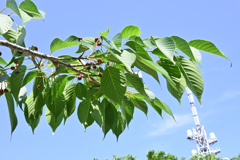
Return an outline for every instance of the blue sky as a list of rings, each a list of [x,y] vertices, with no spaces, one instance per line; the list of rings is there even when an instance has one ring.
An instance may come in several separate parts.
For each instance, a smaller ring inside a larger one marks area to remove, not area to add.
[[[71,35],[84,37],[88,36],[99,37],[98,32],[104,31],[111,25],[109,37],[111,38],[126,26],[132,24],[140,27],[142,33],[141,37],[158,36],[163,37],[177,35],[187,40],[198,39],[211,40],[232,62],[234,67],[230,67],[230,62],[223,58],[202,52],[202,67],[201,71],[204,81],[204,92],[202,98],[202,106],[195,100],[201,124],[205,126],[208,136],[211,131],[216,134],[218,141],[213,147],[220,147],[221,153],[217,156],[228,157],[237,156],[240,152],[240,125],[240,109],[239,105],[240,93],[239,75],[240,66],[239,62],[240,8],[240,1],[236,0],[227,1],[223,0],[204,0],[200,1],[192,0],[170,0],[166,1],[160,0],[150,0],[146,1],[138,0],[125,0],[81,1],[77,0],[59,1],[54,0],[48,1],[34,0],[38,7],[46,12],[46,20],[32,20],[26,24],[27,33],[26,40],[26,46],[37,45],[40,52],[50,54],[50,42],[56,37],[64,39]],[[134,119],[120,137],[118,142],[110,131],[103,141],[103,133],[95,122],[85,133],[83,127],[78,121],[76,112],[70,117],[65,126],[61,124],[53,137],[44,115],[33,136],[30,128],[25,121],[24,116],[18,107],[16,110],[19,123],[10,141],[10,125],[7,107],[4,97],[0,97],[0,160],[34,160],[53,159],[90,160],[94,158],[99,158],[99,160],[112,159],[112,155],[123,156],[130,154],[137,156],[137,160],[145,160],[148,150],[163,151],[182,157],[190,157],[192,149],[196,149],[196,145],[186,139],[186,130],[195,127],[186,92],[182,98],[182,106],[168,93],[165,80],[161,78],[161,87],[151,78],[146,76],[143,81],[158,97],[170,106],[176,118],[177,124],[167,114],[163,114],[163,119],[149,106],[148,117],[136,109],[134,115]],[[77,48],[55,51],[54,55],[74,53]],[[0,46],[4,58],[10,59],[10,50]],[[5,7],[5,1],[1,0],[0,9]],[[30,84],[27,90],[31,90]]]

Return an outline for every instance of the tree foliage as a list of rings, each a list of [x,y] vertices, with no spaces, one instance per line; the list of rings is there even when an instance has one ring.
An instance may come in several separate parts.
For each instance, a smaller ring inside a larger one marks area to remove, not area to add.
[[[161,151],[155,152],[154,150],[150,150],[147,154],[147,156],[146,154],[147,160],[186,160],[186,157],[178,158],[176,158],[178,157],[169,153],[163,152],[165,151]],[[226,158],[217,157],[213,154],[210,154],[204,155],[197,154],[189,158],[191,160],[226,160]],[[130,154],[124,157],[118,157],[114,155],[113,156],[114,159],[117,160],[134,160],[138,158],[134,157]],[[240,154],[236,157],[228,158],[231,160],[239,160],[240,158]],[[99,160],[95,158],[94,158],[93,160]],[[108,160],[107,158],[106,160]]]
[[[9,14],[4,14],[4,8],[0,14],[0,35],[6,40],[0,40],[0,45],[11,49],[12,57],[9,61],[0,57],[0,96],[5,94],[8,107],[12,133],[15,129],[18,122],[15,110],[18,105],[23,112],[26,120],[33,132],[38,125],[45,106],[47,107],[45,115],[48,122],[54,133],[63,120],[65,123],[69,117],[75,112],[85,129],[90,126],[95,122],[99,125],[105,136],[111,130],[118,138],[125,128],[132,120],[135,108],[140,110],[147,115],[149,105],[161,116],[163,111],[174,118],[173,114],[169,107],[166,103],[159,99],[151,92],[143,81],[142,72],[150,76],[160,84],[159,75],[162,75],[166,79],[168,91],[180,102],[183,93],[186,87],[190,88],[200,102],[204,87],[202,76],[197,66],[200,66],[201,60],[201,55],[199,50],[211,53],[222,57],[227,58],[212,42],[199,39],[192,40],[188,42],[182,38],[177,36],[165,37],[156,37],[150,36],[144,39],[139,36],[141,32],[138,26],[128,25],[120,32],[115,35],[111,40],[108,38],[109,28],[104,32],[99,32],[99,38],[87,37],[83,38],[75,35],[71,35],[65,39],[56,38],[51,42],[49,55],[39,52],[36,46],[25,46],[25,37],[26,33],[25,24],[32,19],[45,19],[45,13],[37,8],[34,2],[27,0],[22,1],[19,5],[13,0],[6,0],[6,7],[13,11]],[[74,46],[78,47],[75,53],[67,55],[53,56],[55,51]],[[14,12],[21,18],[23,25],[17,25],[14,21],[12,14]],[[32,91],[27,91],[26,84],[33,84]],[[79,104],[76,103],[76,99],[80,100]]]

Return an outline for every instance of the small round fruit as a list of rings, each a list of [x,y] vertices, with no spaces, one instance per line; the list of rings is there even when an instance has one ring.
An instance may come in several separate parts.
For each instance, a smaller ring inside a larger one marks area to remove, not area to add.
[[[17,71],[16,70],[15,74],[19,74],[21,72]]]
[[[42,87],[39,85],[37,85],[37,89],[40,89]]]
[[[4,92],[3,89],[0,89],[0,94],[2,94]]]
[[[101,61],[103,60],[99,59],[97,60],[98,64],[101,64],[103,62]]]
[[[98,40],[98,38],[95,38],[95,42],[99,41]]]
[[[18,61],[13,62],[16,64],[17,64],[20,62]]]
[[[99,73],[99,77],[103,77],[103,74],[101,73]]]
[[[36,46],[33,48],[37,51],[38,51],[38,47]]]
[[[78,37],[78,41],[82,40],[82,38],[80,37]]]
[[[103,39],[103,36],[99,37],[102,39]]]
[[[91,66],[87,66],[87,70],[90,70],[91,68]]]
[[[77,77],[79,81],[80,80],[82,79],[82,76],[79,76]]]
[[[15,70],[15,67],[13,66],[12,65],[11,70]]]
[[[19,64],[16,64],[16,67],[19,67]]]
[[[44,65],[42,62],[41,66],[43,67]]]
[[[97,68],[96,65],[93,65],[93,69],[96,69]]]
[[[4,89],[4,93],[8,93],[8,89]]]
[[[93,83],[91,82],[93,81],[90,77],[89,82],[89,83]]]
[[[92,88],[90,85],[89,87],[90,91]]]
[[[102,44],[103,43],[99,42],[98,41],[97,46],[101,46]]]

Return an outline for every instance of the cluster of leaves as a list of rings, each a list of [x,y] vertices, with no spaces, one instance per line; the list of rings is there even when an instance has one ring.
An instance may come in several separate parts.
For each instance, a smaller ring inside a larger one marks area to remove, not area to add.
[[[168,153],[167,155],[164,151],[159,151],[155,153],[155,152],[156,151],[152,150],[150,151],[149,151],[147,155],[146,155],[148,159],[149,160],[177,160],[177,157]]]
[[[156,151],[152,150],[148,152],[146,156],[148,160],[178,160],[177,156],[168,153],[167,155],[164,151],[159,151],[155,153],[155,152]],[[192,160],[224,160],[225,158],[216,157],[214,154],[210,154],[204,155],[196,154],[189,159]],[[114,160],[136,160],[136,157],[134,157],[130,154],[124,157],[118,157],[113,155]],[[238,157],[233,157],[229,160],[240,160],[240,155],[239,153]],[[185,156],[179,159],[182,160],[186,160]],[[95,158],[94,158],[93,160],[99,160]],[[106,160],[108,160],[107,158]]]
[[[83,38],[73,35],[64,40],[55,38],[50,45],[51,55],[55,51],[69,47],[78,46],[76,53],[77,57],[70,55],[62,55],[49,60],[45,66],[40,52],[35,52],[34,57],[27,53],[20,53],[18,49],[12,50],[12,60],[6,61],[0,57],[1,72],[0,73],[0,80],[1,86],[10,89],[12,93],[4,93],[8,104],[12,133],[17,125],[17,118],[15,111],[14,100],[19,107],[23,110],[27,123],[31,126],[32,132],[37,127],[45,105],[47,106],[46,113],[47,121],[54,132],[64,119],[64,123],[76,110],[79,120],[85,129],[95,122],[99,125],[105,135],[111,130],[118,138],[132,119],[135,107],[147,115],[149,105],[162,117],[162,110],[174,118],[174,117],[168,105],[154,95],[143,82],[141,71],[149,75],[159,83],[159,74],[163,75],[167,82],[168,91],[181,103],[181,97],[186,87],[190,88],[201,104],[201,98],[204,86],[202,77],[197,65],[200,66],[201,58],[200,50],[214,54],[222,57],[227,58],[212,42],[198,39],[187,42],[183,38],[176,36],[162,38],[153,36],[143,39],[137,36],[141,34],[139,27],[132,25],[128,25],[121,32],[116,34],[111,41],[107,38],[109,29],[104,32],[100,32],[100,38],[87,37]],[[11,9],[23,20],[23,26],[17,26],[17,31],[11,27],[14,23],[10,13],[9,15],[0,14],[1,19],[0,26],[0,33],[6,40],[19,46],[25,47],[24,39],[26,31],[24,26],[26,22],[32,18],[44,18],[44,12],[38,10],[35,4],[30,0],[24,0],[18,7],[14,0],[6,0],[6,7]],[[19,61],[20,66],[16,68],[13,72],[9,73],[7,67],[12,65],[14,61]],[[25,86],[33,80],[33,89],[27,97],[27,90]],[[28,59],[33,62],[34,68],[24,65]],[[76,99],[81,100],[77,108]],[[34,51],[37,47],[29,47]],[[52,70],[52,74],[48,72]],[[73,80],[77,80],[75,84]]]
[[[134,157],[130,154],[124,157],[118,157],[114,155],[113,156],[114,160],[136,160],[136,157]],[[97,160],[99,159],[94,158],[93,160]],[[108,159],[107,159],[105,160],[110,160]]]
[[[213,154],[210,154],[204,155],[197,154],[193,156],[189,159],[192,160],[224,160],[225,159],[226,160],[226,158],[217,157]],[[228,158],[231,160],[240,160],[240,154],[236,157]]]

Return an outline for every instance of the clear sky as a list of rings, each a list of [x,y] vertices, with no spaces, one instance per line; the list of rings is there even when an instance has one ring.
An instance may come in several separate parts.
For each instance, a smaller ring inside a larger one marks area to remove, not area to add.
[[[240,22],[240,0],[234,0],[166,0],[104,0],[100,1],[93,0],[89,1],[71,0],[64,1],[58,0],[34,0],[38,7],[46,12],[46,20],[32,20],[26,24],[27,35],[26,40],[26,46],[37,45],[40,52],[50,54],[50,42],[57,37],[64,39],[71,35],[84,37],[88,36],[99,37],[98,32],[104,32],[110,25],[110,39],[126,26],[131,24],[139,26],[142,33],[141,37],[158,36],[163,37],[177,35],[187,40],[198,39],[211,40],[232,62],[234,67],[230,67],[230,62],[223,58],[202,52],[202,67],[201,71],[204,81],[204,92],[202,98],[202,106],[195,100],[201,124],[205,126],[207,133],[214,132],[219,141],[212,147],[220,147],[221,153],[217,156],[228,157],[237,156],[240,152],[240,106],[239,102],[240,96],[240,86],[239,82],[240,76],[239,50]],[[144,77],[144,82],[158,97],[170,106],[176,118],[177,124],[167,114],[163,114],[163,119],[149,106],[148,117],[136,109],[134,115],[134,119],[120,137],[118,142],[113,134],[109,132],[104,140],[102,132],[96,123],[89,127],[86,132],[78,120],[76,112],[68,120],[65,126],[61,124],[53,137],[51,129],[47,123],[44,115],[32,136],[31,129],[25,121],[22,111],[17,107],[18,125],[10,141],[10,124],[6,102],[4,96],[0,98],[0,160],[45,160],[49,159],[66,160],[91,160],[95,157],[100,160],[113,159],[111,155],[124,156],[130,154],[137,156],[137,160],[147,160],[146,155],[149,150],[164,151],[182,157],[190,157],[192,149],[196,149],[196,145],[186,139],[186,130],[195,127],[186,91],[182,98],[182,106],[168,93],[165,80],[161,78],[161,87],[151,77]],[[11,54],[9,49],[0,46],[3,57],[9,59]],[[54,56],[62,54],[73,54],[77,48],[55,52]],[[0,9],[5,8],[5,0],[0,0]],[[30,84],[28,88],[28,95],[31,89]]]

